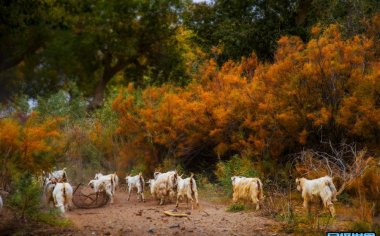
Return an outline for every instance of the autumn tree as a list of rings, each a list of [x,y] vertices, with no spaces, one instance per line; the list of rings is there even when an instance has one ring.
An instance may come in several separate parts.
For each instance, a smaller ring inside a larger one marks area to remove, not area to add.
[[[152,161],[157,162],[166,157],[174,158],[186,165],[199,167],[204,163],[209,164],[236,154],[259,160],[265,156],[280,161],[290,153],[297,152],[304,147],[324,148],[320,141],[329,140],[334,143],[345,141],[354,141],[375,151],[374,147],[378,144],[379,122],[377,101],[378,79],[378,60],[374,52],[374,39],[361,34],[348,39],[343,37],[337,24],[324,28],[317,26],[312,29],[313,38],[305,44],[299,37],[284,36],[279,41],[273,64],[260,63],[254,53],[238,62],[228,61],[220,68],[213,59],[206,63],[193,78],[192,82],[184,88],[177,88],[167,85],[160,87],[150,87],[140,93],[132,87],[121,92],[112,105],[119,117],[119,126],[118,133],[143,152],[148,150]]]
[[[16,117],[5,118],[0,120],[0,140],[1,164],[0,177],[1,185],[4,189],[8,189],[11,178],[15,173],[21,173],[26,172],[32,174],[37,174],[42,172],[42,170],[47,170],[51,168],[53,164],[57,162],[61,154],[62,149],[64,145],[61,141],[60,137],[59,126],[61,120],[60,118],[50,117],[44,120],[43,121],[37,113],[33,112],[25,119],[23,118],[20,120]]]

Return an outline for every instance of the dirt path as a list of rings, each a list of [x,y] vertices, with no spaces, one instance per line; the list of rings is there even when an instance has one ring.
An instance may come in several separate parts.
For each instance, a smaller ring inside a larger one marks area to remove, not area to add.
[[[190,216],[186,218],[170,217],[163,214],[164,210],[174,210],[175,204],[168,204],[160,207],[149,195],[145,203],[138,202],[134,193],[131,197],[131,201],[127,202],[127,194],[124,192],[117,192],[115,198],[115,203],[101,208],[93,209],[75,209],[67,214],[67,217],[72,220],[81,235],[216,235],[220,236],[225,235],[278,235],[275,230],[279,228],[278,223],[270,219],[258,216],[258,213],[252,212],[248,212],[230,213],[225,211],[226,206],[203,201],[200,202],[200,207],[192,211]],[[184,212],[189,211],[186,206],[186,203],[181,203],[178,212]]]

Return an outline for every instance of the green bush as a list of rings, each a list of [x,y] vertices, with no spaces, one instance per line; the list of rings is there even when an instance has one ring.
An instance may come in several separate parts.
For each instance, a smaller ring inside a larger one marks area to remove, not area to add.
[[[343,203],[344,204],[352,206],[353,204],[352,198],[351,197],[347,192],[343,192],[343,193],[337,196],[339,202]]]
[[[258,173],[255,169],[252,161],[246,157],[240,157],[236,155],[229,160],[225,162],[220,162],[217,164],[215,173],[217,177],[218,180],[223,187],[225,191],[228,195],[230,198],[232,195],[232,188],[231,177],[234,176],[257,177],[258,177]]]
[[[141,164],[138,164],[131,169],[133,170],[129,170],[131,171],[126,173],[129,174],[132,176],[138,175],[141,171],[143,174],[146,170],[146,169],[145,165]],[[150,178],[150,176],[146,176],[149,178]]]
[[[20,212],[20,218],[24,218],[27,216],[31,216],[35,213],[40,209],[41,198],[42,194],[41,189],[38,182],[33,178],[31,174],[27,173],[28,174],[17,175],[13,175],[14,178],[12,182],[12,188],[14,191],[9,197],[9,205]]]
[[[45,223],[52,226],[68,227],[72,226],[72,222],[68,219],[63,217],[60,212],[56,209],[50,209],[47,211],[38,211],[32,214],[31,217],[34,221]]]
[[[372,227],[370,223],[362,220],[357,220],[359,221],[355,221],[352,223],[352,227],[351,230],[357,232],[363,231],[361,232],[368,231],[373,231]]]
[[[63,217],[57,209],[53,208],[47,210],[43,210],[42,203],[42,189],[39,182],[29,173],[24,174],[15,174],[12,183],[12,189],[14,190],[9,197],[9,203],[10,207],[14,209],[18,214],[20,219],[31,219],[40,222],[55,226],[67,227],[72,225],[71,221]]]
[[[54,94],[47,98],[39,97],[36,109],[42,116],[54,116],[65,117],[71,119],[79,119],[85,117],[87,105],[85,100],[79,96],[74,97],[67,92],[62,90]]]
[[[240,203],[233,203],[235,204],[231,204],[227,209],[228,212],[237,212],[246,210],[246,206],[244,204]]]
[[[185,171],[184,169],[175,159],[171,158],[165,158],[163,162],[161,163],[157,169],[157,171],[164,172],[168,171],[177,170],[177,171],[180,175],[184,173],[185,173]]]

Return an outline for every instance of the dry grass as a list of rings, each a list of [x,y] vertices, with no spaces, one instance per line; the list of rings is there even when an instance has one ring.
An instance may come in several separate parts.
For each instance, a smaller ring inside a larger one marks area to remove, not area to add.
[[[339,196],[338,201],[334,205],[337,215],[334,219],[331,217],[328,210],[324,208],[320,202],[313,202],[311,210],[310,216],[302,206],[303,201],[300,193],[296,191],[289,191],[285,190],[282,192],[273,190],[276,188],[272,188],[265,192],[265,198],[258,213],[263,216],[272,218],[284,223],[284,227],[281,231],[285,233],[315,235],[323,235],[328,231],[347,231],[351,230],[358,231],[375,231],[379,234],[380,224],[379,217],[376,218],[376,205],[374,201],[368,201],[364,195],[357,195],[355,196],[345,193]],[[223,187],[208,183],[199,188],[199,193],[200,199],[206,199],[211,202],[219,204],[228,205],[227,210],[234,211],[254,211],[254,208],[248,203],[231,204],[232,200],[227,195]]]
[[[222,204],[229,204],[231,200],[232,199],[228,198],[222,187],[220,187],[220,186],[208,183],[201,185],[198,189],[199,199],[204,199],[213,203]]]
[[[356,231],[375,231],[380,232],[380,222],[377,218],[375,214],[375,203],[367,200],[363,198],[359,197],[352,200],[353,206],[347,206],[342,204],[338,205],[337,209],[337,213],[339,217],[340,222],[345,223],[345,228]]]
[[[378,230],[378,225],[374,219],[376,219],[374,215],[374,204],[362,198],[355,198],[351,200],[352,205],[347,205],[337,201],[334,205],[338,217],[332,218],[327,210],[318,202],[313,203],[310,216],[302,206],[302,199],[299,193],[293,192],[286,196],[281,196],[281,194],[277,194],[277,196],[268,198],[263,209],[264,214],[269,214],[276,219],[285,222],[284,232],[291,233],[298,233],[319,234],[324,235],[325,232],[330,231],[347,231],[351,230],[358,231],[373,231]]]

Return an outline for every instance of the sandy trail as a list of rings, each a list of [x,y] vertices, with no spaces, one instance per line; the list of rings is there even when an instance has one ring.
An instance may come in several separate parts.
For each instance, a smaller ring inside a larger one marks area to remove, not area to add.
[[[191,216],[183,218],[166,216],[162,213],[166,210],[174,210],[176,205],[172,203],[160,206],[148,195],[146,203],[138,202],[135,192],[127,202],[127,193],[118,191],[115,197],[115,203],[106,205],[105,207],[94,209],[75,209],[66,214],[69,219],[71,219],[78,231],[78,235],[216,235],[220,236],[225,235],[278,235],[275,230],[279,228],[279,223],[267,218],[258,216],[257,212],[244,212],[234,213],[226,212],[226,206],[204,201],[200,201],[200,207],[191,211]],[[181,203],[178,212],[189,212],[186,203]]]

